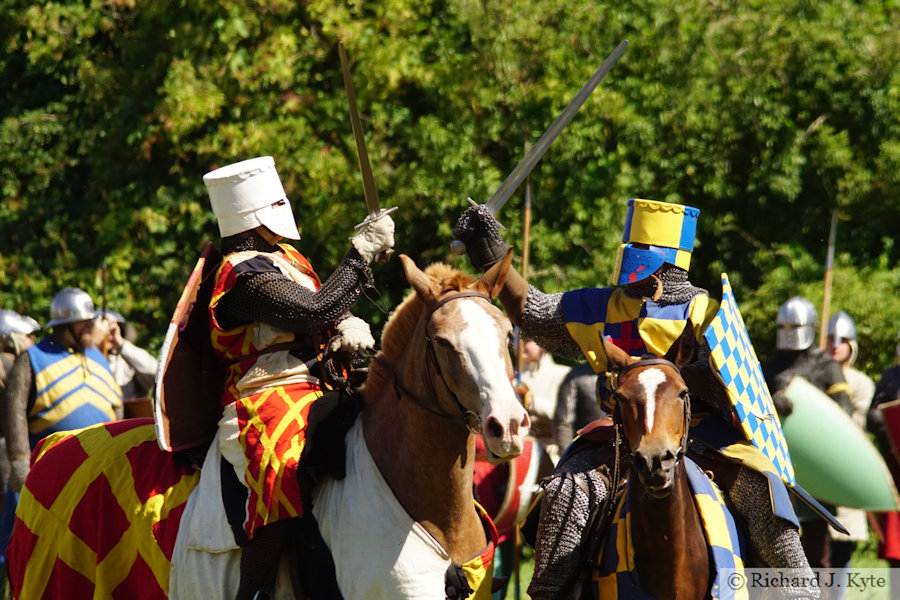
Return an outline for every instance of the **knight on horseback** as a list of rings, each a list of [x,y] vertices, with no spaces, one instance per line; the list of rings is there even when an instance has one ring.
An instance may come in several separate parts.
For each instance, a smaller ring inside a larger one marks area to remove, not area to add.
[[[364,288],[373,287],[373,276],[369,266],[376,254],[393,248],[394,223],[388,215],[360,226],[341,262],[330,277],[322,282],[307,259],[290,245],[279,243],[283,239],[301,239],[295,219],[272,157],[260,157],[221,167],[203,177],[221,236],[221,262],[217,268],[208,312],[212,347],[226,369],[222,417],[203,471],[220,471],[221,499],[234,544],[242,547],[239,598],[248,598],[273,584],[281,553],[289,536],[289,519],[305,514],[297,469],[312,404],[323,395],[322,348],[355,353],[372,349],[375,343],[368,324],[349,312]],[[219,464],[208,464],[217,455]]]
[[[598,375],[607,371],[604,337],[633,356],[665,354],[690,322],[699,341],[717,313],[718,303],[688,280],[688,269],[694,242],[698,210],[691,207],[634,198],[628,202],[625,230],[613,280],[616,287],[579,289],[557,294],[543,293],[510,268],[500,300],[513,322],[557,357],[572,359],[586,358]],[[733,406],[709,362],[710,348],[704,341],[681,373],[690,391],[693,417],[688,452],[703,469],[713,472],[729,503],[748,526],[751,546],[764,567],[797,569],[812,575],[798,535],[798,523],[785,488],[770,460],[736,432]],[[581,598],[585,562],[597,557],[586,557],[582,542],[587,536],[592,513],[617,487],[597,467],[595,452],[567,452],[545,487],[537,534],[534,575],[528,593],[534,598]],[[486,269],[508,251],[492,212],[482,204],[468,208],[456,223],[454,235],[465,244],[470,260],[475,268]],[[722,441],[741,450],[740,455],[723,451]],[[816,590],[801,590],[803,596],[817,597]],[[591,595],[589,577],[584,592]]]

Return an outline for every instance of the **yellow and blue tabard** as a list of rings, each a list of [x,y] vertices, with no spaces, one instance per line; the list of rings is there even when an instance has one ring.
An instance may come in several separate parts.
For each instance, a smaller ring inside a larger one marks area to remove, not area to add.
[[[796,484],[792,463],[778,416],[758,360],[726,274],[721,275],[723,288],[720,308],[711,324],[703,334],[710,348],[712,365],[718,377],[726,389],[746,439],[766,455],[784,482],[791,486]]]
[[[98,349],[90,348],[78,353],[64,347],[52,337],[46,337],[27,349],[34,374],[36,397],[34,404],[28,415],[29,439],[32,448],[43,438],[52,433],[77,429],[92,425],[117,419],[116,410],[123,407],[122,392],[110,371],[107,360]]]
[[[743,558],[746,554],[748,546],[730,511],[724,503],[720,490],[692,460],[685,458],[685,468],[704,531],[715,576],[709,593],[713,600],[743,600],[748,598],[747,590],[743,588],[735,590],[722,579],[735,572],[742,573],[744,568]],[[593,578],[599,598],[625,600],[653,600],[651,596],[641,589],[636,570],[631,525],[629,489],[625,490],[618,504],[599,555]]]
[[[663,357],[682,333],[688,321],[692,323],[699,342],[700,334],[715,315],[719,304],[704,294],[695,295],[689,302],[664,306],[650,300],[628,297],[621,288],[584,288],[563,293],[561,304],[562,311],[568,333],[578,345],[596,373],[604,373],[606,369],[606,357],[602,344],[603,337],[608,337],[618,347],[636,357],[649,352]]]

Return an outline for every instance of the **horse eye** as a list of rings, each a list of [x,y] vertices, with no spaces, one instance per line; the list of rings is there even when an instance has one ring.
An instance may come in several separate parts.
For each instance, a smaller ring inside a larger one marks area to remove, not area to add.
[[[433,338],[435,343],[443,348],[452,348],[453,344],[448,340],[444,338],[440,337]]]

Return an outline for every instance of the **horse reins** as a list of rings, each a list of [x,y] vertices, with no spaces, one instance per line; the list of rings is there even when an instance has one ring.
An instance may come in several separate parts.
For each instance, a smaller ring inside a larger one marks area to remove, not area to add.
[[[455,422],[460,422],[473,434],[480,434],[482,426],[480,416],[465,408],[457,396],[447,384],[442,372],[441,367],[435,356],[431,337],[428,333],[428,327],[434,313],[441,307],[451,301],[470,297],[481,298],[491,302],[491,298],[484,293],[471,291],[451,294],[443,298],[430,308],[425,316],[426,352],[429,362],[433,363],[436,369],[438,377],[443,383],[460,410],[460,415],[440,411],[429,406],[427,400],[422,398],[404,386],[397,372],[395,365],[390,364],[382,355],[376,355],[375,360],[392,373],[393,384],[398,397],[406,396],[416,405],[434,415]]]

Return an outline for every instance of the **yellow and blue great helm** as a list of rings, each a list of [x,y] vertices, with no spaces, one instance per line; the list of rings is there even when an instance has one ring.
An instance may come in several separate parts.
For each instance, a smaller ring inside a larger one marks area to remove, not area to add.
[[[629,199],[622,243],[618,250],[613,281],[614,285],[624,285],[641,281],[655,272],[665,263],[688,270],[694,243],[699,210],[688,206],[643,199]]]

